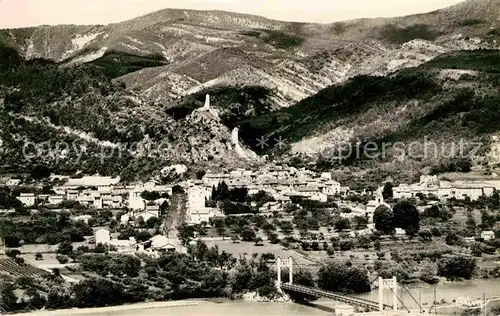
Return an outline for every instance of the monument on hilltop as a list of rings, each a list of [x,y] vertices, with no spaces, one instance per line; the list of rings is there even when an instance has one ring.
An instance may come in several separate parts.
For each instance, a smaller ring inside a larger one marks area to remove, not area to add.
[[[232,131],[231,136],[231,140],[235,150],[238,156],[242,158],[249,158],[247,153],[245,151],[241,146],[239,142],[239,130],[236,126]]]
[[[236,126],[232,131],[231,138],[233,145],[239,145],[239,130]]]
[[[210,108],[210,96],[211,95],[207,94],[206,95],[205,103],[203,108],[206,110],[209,110]]]

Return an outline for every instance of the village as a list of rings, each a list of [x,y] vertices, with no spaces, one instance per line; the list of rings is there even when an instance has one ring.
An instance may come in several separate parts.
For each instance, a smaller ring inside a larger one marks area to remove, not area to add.
[[[200,180],[189,179],[172,185],[159,185],[154,181],[135,184],[122,184],[119,177],[87,176],[72,178],[52,175],[48,181],[61,184],[52,186],[53,194],[31,193],[20,193],[17,198],[26,207],[36,211],[37,206],[51,205],[54,211],[66,210],[58,207],[66,201],[76,202],[82,207],[95,210],[127,210],[117,219],[121,225],[133,225],[140,217],[145,223],[152,218],[161,218],[160,206],[171,197],[175,186],[182,188],[186,196],[184,217],[179,221],[188,225],[209,225],[214,218],[220,219],[226,216],[217,204],[208,206],[213,190],[223,182],[229,190],[242,188],[249,197],[263,191],[271,198],[263,204],[252,202],[250,206],[256,210],[252,213],[268,217],[278,214],[283,214],[285,206],[295,198],[320,202],[335,201],[341,208],[350,209],[350,213],[344,213],[340,215],[351,219],[356,216],[366,217],[367,223],[366,228],[357,232],[351,231],[352,236],[374,232],[373,214],[378,207],[386,204],[382,195],[383,185],[374,192],[355,192],[335,181],[329,173],[315,173],[309,170],[290,167],[275,166],[257,170],[238,169],[224,173],[206,172]],[[491,196],[495,191],[500,189],[500,181],[458,181],[454,182],[438,180],[437,176],[422,176],[419,183],[403,184],[393,187],[393,199],[406,199],[420,197],[433,197],[429,202],[418,207],[420,211],[439,203],[451,199],[475,201],[482,197]],[[139,245],[135,240],[121,241],[110,237],[109,229],[101,228],[95,232],[95,243],[109,244],[130,250],[139,249]],[[152,240],[155,248],[180,248],[177,236],[155,236]],[[12,189],[18,187],[27,188],[20,179],[11,178],[4,181],[4,186]],[[354,202],[348,196],[368,195],[374,197],[364,203]],[[141,195],[145,192],[154,192],[158,198],[154,200],[147,200]],[[74,222],[81,220],[88,222],[92,215],[79,215],[73,217]],[[492,231],[483,231],[480,236],[486,239],[495,238]],[[404,235],[403,229],[397,229],[395,234]],[[181,172],[186,170],[186,166],[176,166]],[[14,209],[4,209],[3,213],[13,213]],[[232,214],[236,216],[252,215],[253,214]]]
[[[168,184],[156,182],[124,183],[119,177],[95,176],[72,177],[52,175],[37,181],[20,177],[2,178],[0,201],[4,206],[0,213],[3,232],[0,265],[5,277],[54,275],[55,271],[68,284],[77,284],[99,275],[116,275],[112,263],[121,267],[129,267],[129,260],[146,262],[146,266],[177,256],[197,256],[201,253],[215,253],[225,270],[244,268],[245,260],[272,260],[276,258],[292,258],[301,267],[317,274],[321,266],[334,262],[346,267],[353,266],[368,272],[368,278],[396,275],[401,282],[421,282],[433,284],[444,277],[454,277],[455,256],[466,254],[456,260],[474,260],[474,269],[459,273],[461,277],[469,278],[473,275],[489,278],[500,277],[500,268],[497,262],[498,220],[487,210],[499,202],[496,181],[450,181],[423,175],[418,183],[393,185],[387,180],[374,190],[356,191],[344,186],[329,173],[284,166],[268,166],[257,170],[237,169],[226,171],[197,173],[194,178],[188,176],[186,165],[176,165],[169,168],[179,179]],[[407,212],[405,221],[385,220],[385,214]],[[148,279],[150,291],[162,291],[156,284],[158,276],[151,275]],[[139,264],[133,270],[121,273],[136,275],[141,268]],[[439,270],[449,261],[450,269]]]

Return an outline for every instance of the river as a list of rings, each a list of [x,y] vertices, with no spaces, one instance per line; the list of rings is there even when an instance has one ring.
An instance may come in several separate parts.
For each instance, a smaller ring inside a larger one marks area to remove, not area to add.
[[[97,316],[134,316],[138,315],[157,316],[171,315],[182,316],[230,316],[234,315],[243,316],[268,315],[299,316],[307,315],[316,316],[334,315],[334,309],[343,305],[330,300],[322,299],[314,302],[314,306],[304,306],[288,302],[289,303],[256,302],[240,300],[233,301],[223,300],[219,302],[196,300],[189,301],[148,303],[114,307],[83,310],[77,310],[42,312],[38,312],[27,314],[33,316],[37,315],[78,316],[88,315]],[[438,302],[444,300],[450,305],[453,300],[463,296],[472,299],[481,298],[484,293],[488,297],[500,296],[500,280],[496,279],[488,280],[475,280],[436,285],[436,298]],[[419,289],[415,288],[408,290],[417,301],[421,299],[425,309],[431,305],[434,299],[434,286],[427,286]],[[400,289],[403,303],[410,309],[416,309],[418,305],[405,290]],[[357,296],[378,301],[378,290]],[[386,293],[384,303],[392,305],[392,292]],[[448,314],[447,309],[441,307],[438,312]]]
[[[500,296],[500,279],[482,279],[478,280],[471,280],[460,282],[452,282],[435,286],[436,300],[438,302],[444,301],[443,305],[449,305],[455,300],[461,297],[468,298],[471,300],[482,299],[483,293],[487,298],[490,297]],[[402,301],[398,301],[398,305],[402,308],[402,303],[409,308],[418,308],[418,302],[421,302],[423,306],[431,306],[434,300],[434,286],[424,286],[420,288],[408,288],[408,291],[400,287],[398,295]],[[368,293],[357,295],[362,298],[378,301],[378,289]],[[384,292],[384,304],[393,305],[393,293],[388,288]]]

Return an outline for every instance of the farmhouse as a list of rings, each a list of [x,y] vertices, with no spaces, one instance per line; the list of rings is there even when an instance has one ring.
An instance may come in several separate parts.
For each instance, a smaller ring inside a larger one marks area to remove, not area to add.
[[[21,193],[19,198],[18,199],[27,207],[35,205],[36,201],[36,197],[34,193]]]
[[[98,244],[109,244],[111,239],[109,230],[102,228],[95,231],[95,243]]]
[[[493,231],[489,230],[490,231],[482,231],[481,234],[481,238],[485,241],[487,241],[495,239],[495,233]]]

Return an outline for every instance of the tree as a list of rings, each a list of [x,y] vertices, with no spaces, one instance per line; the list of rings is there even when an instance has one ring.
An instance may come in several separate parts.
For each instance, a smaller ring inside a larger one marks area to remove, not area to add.
[[[452,232],[453,233],[449,233],[445,238],[445,240],[446,244],[452,246],[460,244],[461,240],[457,234]]]
[[[418,234],[421,239],[425,242],[432,241],[432,233],[428,230],[423,230],[418,233]]]
[[[366,249],[369,249],[371,245],[371,239],[368,237],[364,235],[362,235],[357,238],[357,243],[358,247]]]
[[[56,289],[51,289],[47,297],[47,302],[45,307],[48,309],[62,309],[72,307],[73,303],[73,301],[69,295],[65,293],[61,293]]]
[[[467,229],[468,229],[474,232],[475,232],[476,228],[476,222],[474,218],[471,214],[468,214],[467,217],[466,224],[465,222]]]
[[[436,237],[441,237],[442,235],[442,231],[437,227],[432,227],[431,230],[432,235]]]
[[[67,241],[63,241],[59,246],[57,252],[57,253],[65,255],[69,255],[72,254],[73,250],[73,246],[72,246],[71,242]]]
[[[71,289],[74,297],[74,303],[75,307],[83,308],[88,307],[98,307],[118,305],[133,301],[131,297],[126,294],[123,285],[104,279],[99,278],[97,279],[85,279],[73,285]]]
[[[355,216],[353,219],[354,224],[356,229],[358,230],[365,229],[367,228],[368,220],[365,216]]]
[[[19,250],[15,249],[7,249],[5,252],[5,254],[9,257],[14,259],[15,258],[22,253]]]
[[[292,233],[294,228],[292,223],[288,221],[283,221],[278,223],[280,228],[284,234],[288,235]]]
[[[161,197],[160,193],[156,191],[149,191],[145,190],[147,191],[143,191],[140,195],[142,199],[149,201],[154,201],[160,199]]]
[[[358,293],[369,292],[371,289],[367,273],[355,267],[349,267],[343,264],[334,263],[330,263],[327,265],[321,267],[318,273],[318,286],[325,290],[334,292],[351,293]]]
[[[275,233],[269,233],[268,235],[268,239],[269,243],[274,244],[278,244],[280,241],[280,239],[279,239],[277,234]]]
[[[255,236],[254,243],[257,246],[263,246],[263,241],[261,237],[257,236],[256,238]]]
[[[60,264],[65,264],[69,262],[69,258],[67,256],[61,255],[57,255],[56,258]]]
[[[439,219],[444,222],[445,222],[453,217],[453,215],[450,211],[445,208],[441,206],[435,205],[425,209],[422,215],[422,217],[432,218]]]
[[[385,234],[391,234],[393,231],[393,213],[387,206],[383,205],[380,205],[382,206],[377,207],[375,211],[374,210],[373,220],[375,224],[375,228],[379,231],[383,232]]]
[[[340,250],[345,251],[351,250],[354,249],[355,245],[353,241],[354,240],[345,239],[340,241],[339,246]]]
[[[490,229],[495,226],[496,221],[496,217],[495,215],[490,213],[487,211],[483,210],[481,213],[481,228],[484,229]]]
[[[4,242],[6,247],[14,248],[16,247],[20,247],[21,245],[21,238],[15,235],[7,235],[9,236],[4,236]]]
[[[426,261],[419,264],[419,276],[421,280],[425,282],[430,284],[434,284],[437,280],[437,272],[438,268],[436,263],[430,261]]]
[[[471,254],[475,257],[481,257],[483,252],[481,243],[475,243],[470,246],[471,251]]]
[[[240,240],[238,235],[237,234],[233,234],[232,236],[231,234],[231,241],[234,243],[238,243],[239,241]]]
[[[409,200],[404,200],[399,202],[394,206],[393,211],[393,215],[392,226],[395,228],[401,228],[405,230],[407,235],[413,236],[418,232],[420,227],[419,224],[420,219],[418,210]]]
[[[203,289],[203,297],[218,297],[223,296],[225,288],[227,284],[228,275],[227,272],[213,269],[208,273],[203,276],[201,283],[201,289]]]
[[[51,169],[44,165],[37,165],[31,170],[30,175],[31,177],[36,180],[40,180],[46,178],[48,178],[51,174]]]
[[[14,284],[5,282],[3,282],[0,286],[0,296],[2,299],[2,305],[8,310],[13,311],[17,310],[17,297],[14,292],[15,288]]]
[[[192,238],[194,238],[194,232],[195,230],[193,226],[189,226],[185,224],[182,224],[182,225],[178,227],[178,237],[180,240],[182,244],[182,245],[187,246]]]
[[[217,231],[217,234],[222,237],[224,238],[226,231],[225,223],[224,220],[218,219],[216,219],[213,223]]]
[[[25,265],[25,261],[24,258],[20,257],[15,257],[14,260],[16,264],[21,266]]]
[[[240,234],[242,240],[245,241],[249,242],[254,240],[256,236],[256,234],[255,232],[252,228],[248,227],[247,227],[243,229],[243,230]]]
[[[341,231],[345,229],[350,229],[350,222],[348,218],[344,218],[340,217],[335,223],[335,228],[337,231]]]
[[[152,216],[144,223],[145,227],[151,229],[156,227],[160,225],[161,224],[161,220],[158,217]]]
[[[445,258],[441,259],[438,263],[438,274],[442,276],[449,277],[458,277],[462,278],[469,279],[473,276],[477,267],[477,261],[473,258],[468,258],[461,256],[457,256],[450,258]]]
[[[43,308],[45,306],[46,302],[45,298],[41,296],[38,290],[34,287],[31,287],[26,290],[25,295],[28,299],[29,300],[28,305],[28,309],[30,310],[34,310]]]
[[[313,241],[311,244],[311,249],[314,251],[318,251],[319,249],[319,243],[317,241]]]
[[[386,182],[384,185],[382,193],[382,195],[385,201],[386,200],[391,199],[393,196],[393,184],[390,182]]]
[[[110,261],[109,259],[107,270],[118,276],[122,276],[125,275],[130,277],[134,277],[138,276],[141,266],[141,260],[136,257],[129,255],[118,255],[116,254],[111,256]]]

